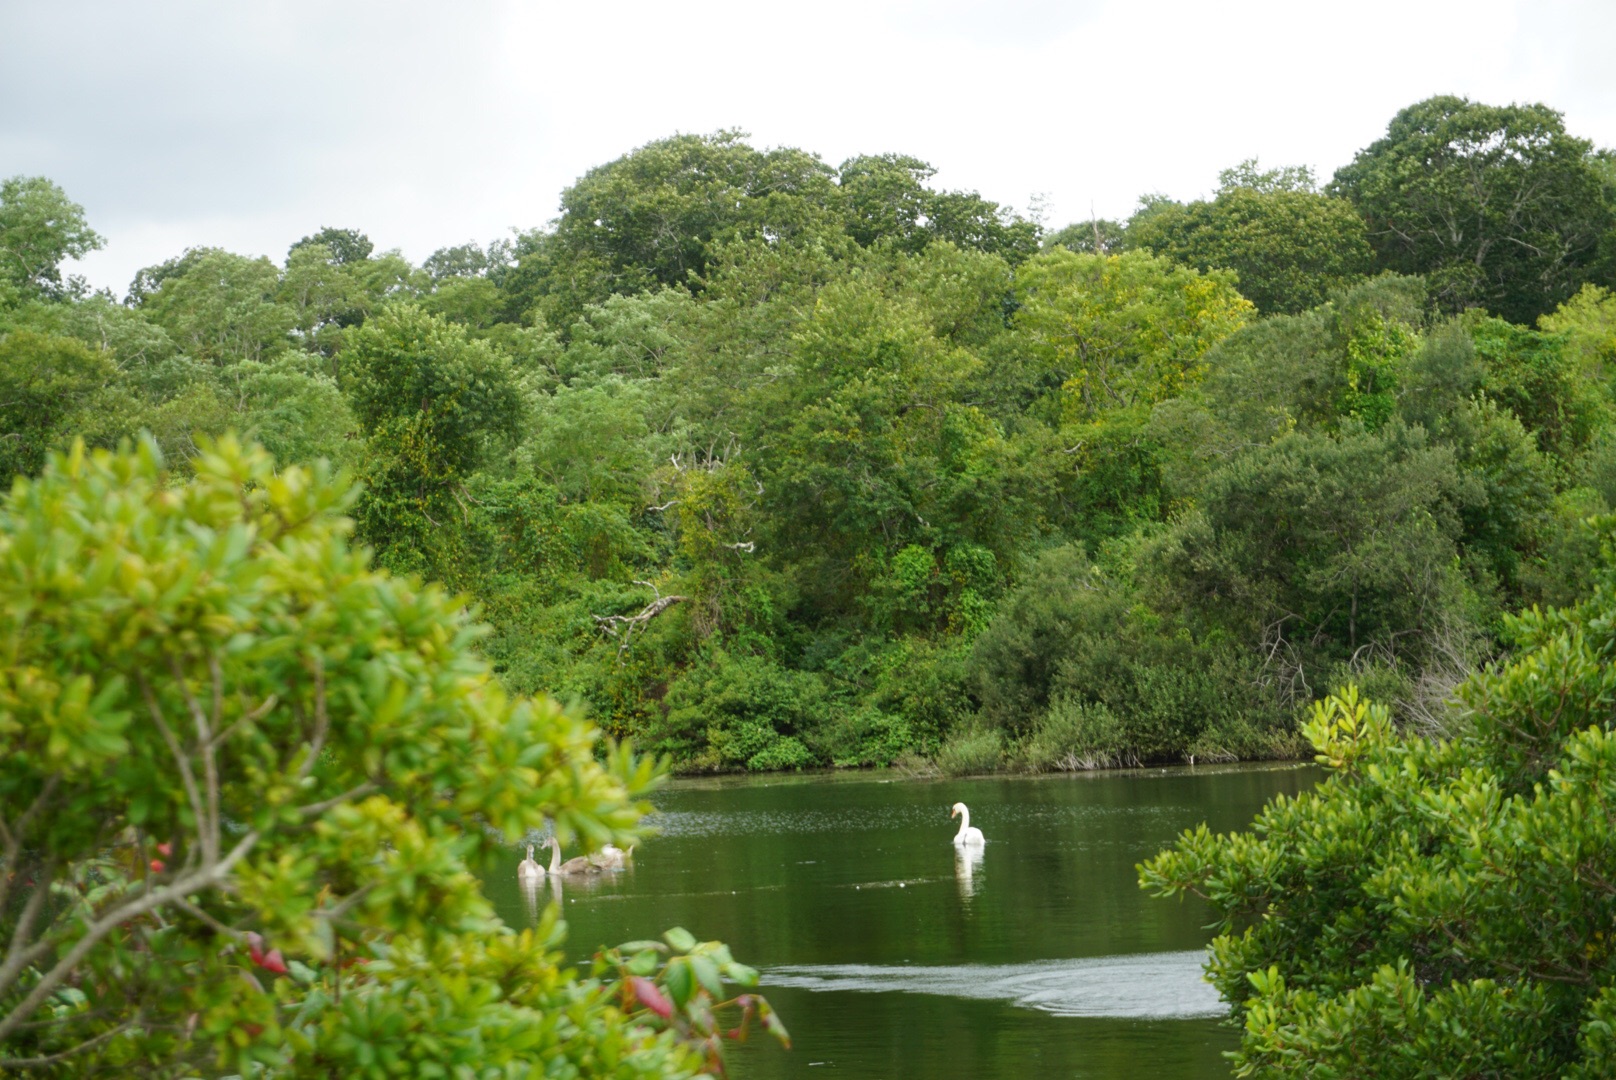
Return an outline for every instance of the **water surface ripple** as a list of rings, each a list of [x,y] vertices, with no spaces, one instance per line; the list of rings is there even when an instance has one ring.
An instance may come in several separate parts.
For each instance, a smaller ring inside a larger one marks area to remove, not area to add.
[[[764,988],[787,987],[816,991],[911,992],[976,1000],[1001,1001],[1061,1016],[1124,1019],[1184,1019],[1222,1015],[1225,1010],[1213,988],[1201,977],[1205,951],[1193,951],[1036,962],[1010,965],[968,965],[952,966],[800,965],[772,968],[764,972]]]

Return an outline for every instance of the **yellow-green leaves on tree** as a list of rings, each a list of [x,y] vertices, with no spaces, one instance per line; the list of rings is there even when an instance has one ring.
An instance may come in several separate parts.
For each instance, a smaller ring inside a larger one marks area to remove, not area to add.
[[[1028,261],[1018,272],[1016,326],[1040,360],[1063,378],[1068,395],[1067,410],[1070,419],[1084,419],[1109,409],[1157,402],[1182,392],[1201,378],[1201,359],[1212,346],[1245,324],[1254,314],[1254,306],[1236,291],[1233,275],[1222,271],[1199,272],[1138,251],[1112,255],[1078,254],[1059,247]]]

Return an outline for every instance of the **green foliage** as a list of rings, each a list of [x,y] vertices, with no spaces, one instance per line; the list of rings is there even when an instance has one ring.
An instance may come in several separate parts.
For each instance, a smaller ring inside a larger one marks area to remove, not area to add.
[[[1604,426],[1606,405],[1603,395],[1584,375],[1563,337],[1507,323],[1500,319],[1480,319],[1473,324],[1472,335],[1482,371],[1481,386],[1491,398],[1512,411],[1537,438],[1541,449],[1567,460],[1586,443],[1596,426]]]
[[[958,776],[994,772],[1002,767],[1004,759],[1002,736],[997,729],[967,727],[957,732],[937,753],[936,760],[938,768],[948,775]]]
[[[70,338],[48,336],[26,330],[16,330],[0,338],[0,428],[6,435],[0,442],[0,476],[39,473],[47,452],[69,442],[71,434],[99,427],[98,419],[90,414],[92,407],[104,403],[105,394],[116,374],[109,357]]]
[[[1213,200],[1153,207],[1127,229],[1127,243],[1204,271],[1219,268],[1236,272],[1240,291],[1264,314],[1295,314],[1323,303],[1331,293],[1362,278],[1370,269],[1371,255],[1362,218],[1347,200],[1315,192],[1305,169],[1257,171],[1255,161],[1224,172],[1219,192]]]
[[[65,289],[59,268],[64,259],[78,259],[105,245],[103,238],[88,227],[82,207],[71,201],[60,187],[44,177],[16,176],[0,181],[0,302],[7,285],[21,297],[58,296]]]
[[[140,300],[141,306],[180,348],[197,358],[222,366],[247,360],[263,361],[285,347],[296,320],[293,309],[277,300],[281,274],[267,258],[252,259],[216,249],[193,249],[173,271],[141,271],[160,282]]]
[[[813,727],[824,705],[824,689],[819,679],[812,674],[788,671],[766,657],[715,651],[702,663],[687,670],[668,690],[667,717],[653,735],[653,747],[705,766],[744,767],[756,770],[800,767],[815,762],[799,736]]]
[[[1113,256],[1079,254],[1057,247],[1030,260],[1018,275],[1016,324],[1039,361],[1063,380],[1069,414],[1083,419],[1103,410],[1162,401],[1194,385],[1205,371],[1201,362],[1208,349],[1248,321],[1252,306],[1235,291],[1232,276],[1218,272],[1202,274],[1137,251]]]
[[[1427,276],[1435,299],[1450,311],[1480,305],[1513,322],[1528,324],[1574,294],[1595,270],[1601,238],[1616,224],[1591,143],[1566,134],[1560,113],[1541,104],[1495,107],[1441,95],[1400,110],[1385,134],[1337,172],[1330,189],[1350,200],[1364,217],[1379,268]]]
[[[932,167],[904,154],[863,154],[832,168],[804,149],[755,147],[737,131],[658,139],[588,172],[565,194],[558,220],[505,241],[440,248],[419,268],[355,230],[324,228],[293,244],[283,265],[200,247],[140,271],[124,304],[44,272],[0,273],[0,463],[27,473],[75,434],[98,447],[147,431],[181,478],[224,431],[242,431],[288,461],[351,467],[364,485],[352,514],[381,565],[464,588],[494,627],[483,647],[507,688],[577,699],[610,734],[653,739],[685,768],[863,767],[939,754],[953,768],[1047,768],[1294,753],[1297,711],[1317,687],[1350,678],[1389,701],[1399,722],[1445,730],[1444,696],[1473,668],[1508,648],[1503,612],[1526,603],[1584,598],[1616,490],[1610,366],[1616,357],[1608,256],[1585,252],[1587,171],[1609,196],[1609,166],[1536,105],[1497,110],[1444,98],[1412,107],[1322,194],[1309,170],[1241,162],[1199,203],[1146,195],[1127,224],[1087,221],[1052,235],[977,193],[934,189]],[[46,181],[15,181],[0,218],[57,264],[93,243],[80,211]],[[1457,309],[1481,303],[1536,328]]]
[[[1271,687],[1262,685],[1254,657],[1245,658],[1223,634],[1197,634],[1168,603],[1151,604],[1140,585],[1106,573],[1079,545],[1047,551],[975,643],[968,670],[985,719],[1018,743],[1022,762],[1030,768],[1084,769],[1195,755],[1208,759],[1260,756],[1281,750],[1285,712]]]
[[[293,244],[289,251],[289,257],[301,249],[312,247],[324,248],[326,258],[339,265],[362,262],[369,259],[374,249],[374,245],[367,235],[357,230],[336,228],[327,226]]]
[[[1397,735],[1386,707],[1368,702],[1352,686],[1315,706],[1305,732],[1331,776],[1313,792],[1271,803],[1248,833],[1215,837],[1203,826],[1140,868],[1141,884],[1160,895],[1190,893],[1206,898],[1218,915],[1220,934],[1212,946],[1209,974],[1244,1025],[1237,1076],[1603,1075],[1613,1063],[1609,1024],[1616,983],[1609,932],[1616,901],[1600,883],[1616,872],[1616,840],[1609,806],[1616,795],[1616,737],[1609,729],[1616,679],[1610,661],[1616,593],[1608,573],[1595,595],[1572,610],[1525,613],[1508,624],[1515,651],[1509,662],[1472,676],[1458,691],[1468,719],[1453,739],[1434,742]]]
[[[1200,511],[1186,518],[1164,549],[1165,572],[1178,594],[1217,618],[1265,656],[1265,677],[1290,701],[1312,697],[1312,686],[1366,662],[1418,669],[1456,635],[1464,638],[1468,600],[1454,568],[1463,486],[1451,447],[1431,444],[1423,431],[1392,424],[1379,433],[1348,429],[1338,436],[1294,433],[1242,455],[1210,478]]]
[[[189,482],[174,484],[151,442],[115,455],[74,448],[0,502],[0,748],[0,923],[9,961],[0,971],[0,1068],[43,1058],[47,1076],[125,1073],[377,1076],[434,1069],[507,1075],[685,1076],[709,1067],[715,1042],[699,1021],[728,996],[721,982],[756,983],[722,948],[670,931],[675,956],[657,972],[609,953],[589,979],[562,968],[555,911],[536,929],[514,934],[496,919],[470,868],[495,848],[551,821],[566,841],[630,843],[656,770],[622,749],[598,747],[598,731],[552,701],[510,698],[477,656],[463,598],[376,571],[347,541],[350,488],[326,469],[276,468],[268,456],[228,440],[204,447]],[[766,1018],[761,1003],[734,1004]],[[671,996],[681,1013],[656,1007]]]
[[[974,192],[937,192],[923,186],[936,172],[929,164],[909,156],[889,154],[851,158],[838,168],[838,179],[851,237],[866,247],[884,243],[915,254],[937,240],[1000,256],[1015,265],[1038,250],[1037,225],[1014,216]]]
[[[379,547],[385,560],[402,569],[434,568],[438,574],[451,573],[459,557],[459,539],[452,529],[456,516],[464,516],[464,482],[474,471],[513,438],[522,412],[522,402],[507,357],[468,337],[463,329],[407,305],[389,309],[357,332],[344,355],[349,398],[366,441],[361,475],[367,492],[355,510],[362,536]]]

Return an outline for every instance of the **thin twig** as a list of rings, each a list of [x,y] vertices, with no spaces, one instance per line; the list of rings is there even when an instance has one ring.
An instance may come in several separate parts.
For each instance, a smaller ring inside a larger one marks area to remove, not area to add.
[[[188,756],[184,754],[176,737],[164,718],[156,698],[144,676],[137,676],[137,680],[153,720],[175,760],[195,819],[198,831],[204,838],[204,858],[209,854],[206,849],[206,820],[202,797]]]
[[[20,1058],[0,1059],[0,1069],[28,1069],[45,1067],[59,1063],[69,1058],[83,1053],[120,1035],[136,1026],[141,1019],[138,1015],[73,1047],[51,1055],[31,1058]]]

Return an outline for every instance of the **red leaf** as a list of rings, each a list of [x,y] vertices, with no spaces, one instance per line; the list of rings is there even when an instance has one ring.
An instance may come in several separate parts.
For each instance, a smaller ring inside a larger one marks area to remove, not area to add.
[[[254,964],[262,966],[265,956],[262,936],[256,932],[247,932],[244,936],[249,946],[249,955]]]
[[[166,864],[161,860],[153,858],[150,862],[150,869],[155,873],[162,873],[166,868]]]
[[[156,844],[156,849],[160,855],[166,858],[172,855],[172,845],[167,842]]]
[[[636,997],[643,1005],[666,1020],[672,1016],[673,1008],[671,1002],[651,980],[638,976],[632,976],[629,980]]]
[[[260,967],[275,974],[286,974],[289,970],[280,951],[277,947],[269,951],[258,963]]]

